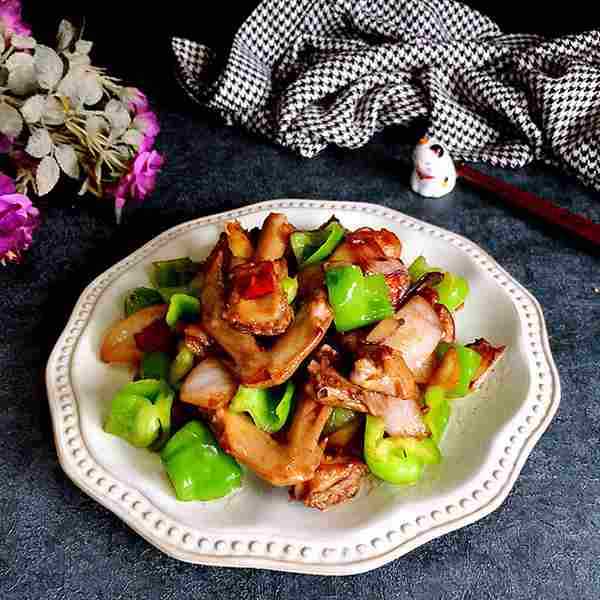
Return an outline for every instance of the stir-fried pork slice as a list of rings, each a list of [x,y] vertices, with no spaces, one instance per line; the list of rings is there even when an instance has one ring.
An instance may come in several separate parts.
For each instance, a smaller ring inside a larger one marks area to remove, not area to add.
[[[434,288],[426,286],[417,293],[430,304],[438,316],[443,332],[442,341],[449,343],[455,342],[456,327],[453,316],[450,310],[445,305],[438,303],[439,297],[437,292]]]
[[[213,250],[206,263],[205,280],[201,295],[202,311],[202,324],[208,333],[229,355],[235,363],[240,378],[243,382],[266,378],[268,357],[252,335],[238,330],[223,318],[223,312],[225,308],[225,296],[223,276],[223,266],[228,249],[226,237],[223,235]]]
[[[297,297],[300,299],[312,295],[315,289],[323,288],[325,285],[325,276],[322,264],[317,264],[313,265],[310,265],[300,270],[297,275],[298,281],[298,288]]]
[[[254,253],[254,249],[250,238],[245,230],[243,229],[238,221],[231,221],[226,223],[225,230],[227,236],[229,248],[232,256],[232,265],[236,265],[251,259]]]
[[[235,394],[238,388],[238,382],[218,358],[210,357],[198,363],[186,377],[180,391],[180,397],[182,402],[195,405],[205,410],[214,410],[220,406],[228,404]]]
[[[405,399],[418,399],[419,393],[413,375],[407,366],[401,354],[389,347],[373,345],[364,345],[360,349],[352,371],[349,378],[351,382],[364,388]]]
[[[383,274],[390,291],[390,299],[394,307],[396,307],[407,291],[410,285],[410,278],[407,268],[399,258],[382,259],[370,260],[363,264],[363,272],[367,274]]]
[[[441,340],[448,343],[452,343],[455,341],[456,329],[454,319],[448,308],[442,304],[436,303],[433,308],[438,317],[443,332]]]
[[[331,408],[316,402],[312,399],[310,393],[304,390],[298,402],[286,443],[281,443],[265,432],[257,428],[251,420],[244,415],[220,409],[214,414],[213,423],[217,421],[216,429],[218,433],[221,447],[265,480],[276,486],[288,486],[312,479],[323,457],[323,448],[319,441],[324,426],[331,412]]]
[[[290,327],[276,341],[268,353],[269,357],[268,371],[270,379],[262,383],[263,387],[281,384],[291,377],[301,364],[322,340],[333,320],[333,312],[328,303],[326,293],[320,288],[314,292],[311,298],[303,304]]]
[[[337,406],[382,417],[385,422],[386,430],[390,435],[420,437],[429,435],[417,398],[412,395],[405,398],[395,396],[370,389],[354,384],[338,372],[332,365],[332,355],[327,347],[325,352],[319,352],[318,360],[313,360],[309,363],[308,368],[317,401],[330,406]],[[368,375],[379,372],[373,364],[372,370]],[[361,373],[365,380],[370,379],[366,374]]]
[[[360,266],[365,274],[383,273],[389,288],[392,304],[395,306],[405,294],[410,284],[410,278],[406,267],[400,259],[402,248],[402,244],[396,235],[386,229],[376,230],[366,227],[348,234],[329,259],[326,268],[344,264],[352,264]]]
[[[313,478],[308,481],[297,484],[290,489],[290,498],[303,502],[306,506],[323,510],[348,501],[356,495],[364,479],[368,473],[368,467],[362,461],[352,457],[333,457],[325,456]]]
[[[100,357],[103,362],[112,363],[128,363],[135,364],[141,360],[143,352],[138,347],[135,337],[141,333],[159,319],[163,319],[167,311],[167,305],[157,305],[142,309],[125,318],[118,321],[109,328],[104,337],[100,351]]]
[[[213,343],[203,326],[199,323],[186,324],[183,331],[185,345],[197,358],[201,359],[206,357]]]
[[[506,346],[493,347],[488,341],[483,338],[479,338],[474,342],[466,346],[479,353],[481,357],[481,361],[480,366],[471,384],[471,389],[475,390],[480,387],[498,363],[506,351]]]
[[[419,371],[434,351],[441,339],[444,333],[439,317],[429,303],[419,295],[415,296],[397,312],[393,318],[381,321],[370,333],[367,337],[367,342],[384,345],[393,348],[401,353],[409,369],[414,373]]]
[[[366,338],[369,332],[367,328],[361,328],[355,330],[343,333],[337,333],[335,337],[335,341],[344,351],[354,355],[358,353],[360,349],[365,343]]]
[[[429,383],[430,380],[439,365],[439,361],[437,357],[435,351],[426,359],[421,363],[419,367],[412,372],[415,382],[422,385]]]
[[[238,265],[230,271],[230,283],[231,291],[223,317],[238,329],[257,335],[273,336],[282,333],[287,329],[293,318],[293,312],[286,295],[282,289],[281,282],[287,275],[287,265],[284,259],[274,261],[250,262]]]
[[[253,260],[257,262],[262,261],[274,261],[282,258],[288,246],[289,238],[294,228],[288,221],[285,215],[277,213],[270,213],[263,224],[257,245]]]
[[[402,245],[398,237],[393,233],[385,229],[375,230],[368,227],[363,227],[346,235],[343,243],[338,246],[333,254],[330,258],[330,262],[341,262],[353,264],[359,264],[366,263],[371,260],[379,260],[387,258],[392,259],[400,259],[402,251]]]
[[[294,373],[301,363],[321,341],[333,320],[333,313],[323,290],[316,290],[311,298],[304,302],[292,324],[282,335],[278,337],[272,347],[267,351],[260,347],[252,335],[239,330],[223,319],[224,301],[223,266],[227,246],[222,238],[207,261],[205,283],[202,293],[202,324],[211,337],[225,350],[234,361],[236,373],[243,384],[256,387],[271,387],[284,382]]]

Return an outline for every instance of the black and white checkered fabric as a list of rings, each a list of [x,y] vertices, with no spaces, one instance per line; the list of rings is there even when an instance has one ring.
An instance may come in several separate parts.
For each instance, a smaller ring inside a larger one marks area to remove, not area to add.
[[[172,39],[181,83],[192,98],[218,112],[230,124],[240,124],[310,158],[330,144],[351,148],[360,147],[385,126],[408,124],[419,118],[428,120],[428,133],[444,141],[456,159],[482,162],[515,169],[539,158],[553,162],[574,173],[586,183],[600,190],[600,30],[550,40],[534,35],[503,34],[494,22],[475,10],[453,0],[264,0],[237,32],[224,67],[216,71],[213,53],[201,44],[181,38]]]

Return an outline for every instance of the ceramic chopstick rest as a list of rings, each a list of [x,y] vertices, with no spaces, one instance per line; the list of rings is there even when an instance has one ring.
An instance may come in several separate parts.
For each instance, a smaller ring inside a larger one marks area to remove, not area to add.
[[[456,183],[456,170],[452,159],[446,147],[440,142],[432,138],[423,137],[419,141],[413,153],[413,171],[411,177],[411,187],[414,192],[424,197],[439,198],[452,191]]]

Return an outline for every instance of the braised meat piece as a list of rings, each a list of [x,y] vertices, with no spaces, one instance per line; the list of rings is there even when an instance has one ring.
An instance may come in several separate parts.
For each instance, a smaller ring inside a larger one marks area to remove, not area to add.
[[[293,319],[293,312],[286,295],[281,286],[281,282],[287,275],[287,265],[284,259],[274,261],[248,262],[240,264],[231,270],[229,277],[231,291],[227,303],[227,307],[223,313],[223,318],[242,331],[258,335],[272,336],[281,334],[287,329]]]
[[[312,479],[321,462],[323,455],[323,444],[319,440],[332,409],[317,402],[312,398],[312,392],[308,386],[301,393],[287,438],[283,443],[267,433],[257,428],[247,416],[225,410],[221,408],[214,413],[212,422],[222,448],[265,480],[276,486],[288,486]]]
[[[302,502],[309,507],[325,510],[339,504],[346,502],[356,495],[368,472],[368,466],[358,459],[353,457],[335,457],[325,456],[315,473],[313,478],[305,482],[300,483],[290,488],[290,498]]]
[[[326,348],[317,354],[317,359],[310,362],[308,368],[317,401],[330,406],[337,406],[382,417],[385,422],[387,432],[391,435],[401,436],[422,437],[429,435],[416,394],[409,382],[400,384],[396,381],[388,383],[396,389],[406,389],[409,397],[400,397],[363,387],[351,382],[337,371],[332,364],[331,348]],[[373,375],[381,375],[386,378],[391,376],[384,372],[384,366],[372,364],[368,368],[370,372],[360,374],[365,382]],[[393,367],[388,364],[388,369],[398,370],[394,373],[394,380],[399,377],[401,367]],[[380,386],[389,384],[385,381]]]

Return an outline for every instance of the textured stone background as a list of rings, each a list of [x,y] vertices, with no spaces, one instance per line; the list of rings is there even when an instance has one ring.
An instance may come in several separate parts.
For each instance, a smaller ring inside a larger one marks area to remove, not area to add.
[[[406,140],[415,135],[390,130],[359,151],[332,150],[309,162],[240,131],[227,128],[195,108],[165,84],[164,66],[150,79],[146,63],[140,83],[155,97],[163,130],[158,143],[168,160],[155,194],[137,211],[128,211],[123,226],[114,226],[111,206],[79,198],[67,187],[48,200],[46,219],[24,264],[0,270],[0,599],[9,600],[192,598],[328,599],[347,597],[382,599],[597,598],[600,588],[600,458],[599,428],[600,299],[600,259],[559,234],[518,216],[494,201],[459,184],[453,195],[441,201],[424,201],[407,190],[407,170],[399,159],[407,156]],[[208,568],[179,563],[150,546],[113,515],[80,492],[64,475],[56,458],[42,373],[49,353],[82,289],[97,275],[166,228],[192,218],[278,196],[367,201],[389,206],[467,236],[483,247],[540,300],[546,316],[553,352],[561,375],[563,398],[558,414],[530,456],[514,488],[501,508],[477,523],[443,537],[372,573],[338,579],[258,571]],[[566,177],[537,165],[517,173],[499,172],[504,178],[555,200],[600,222],[599,196]]]

